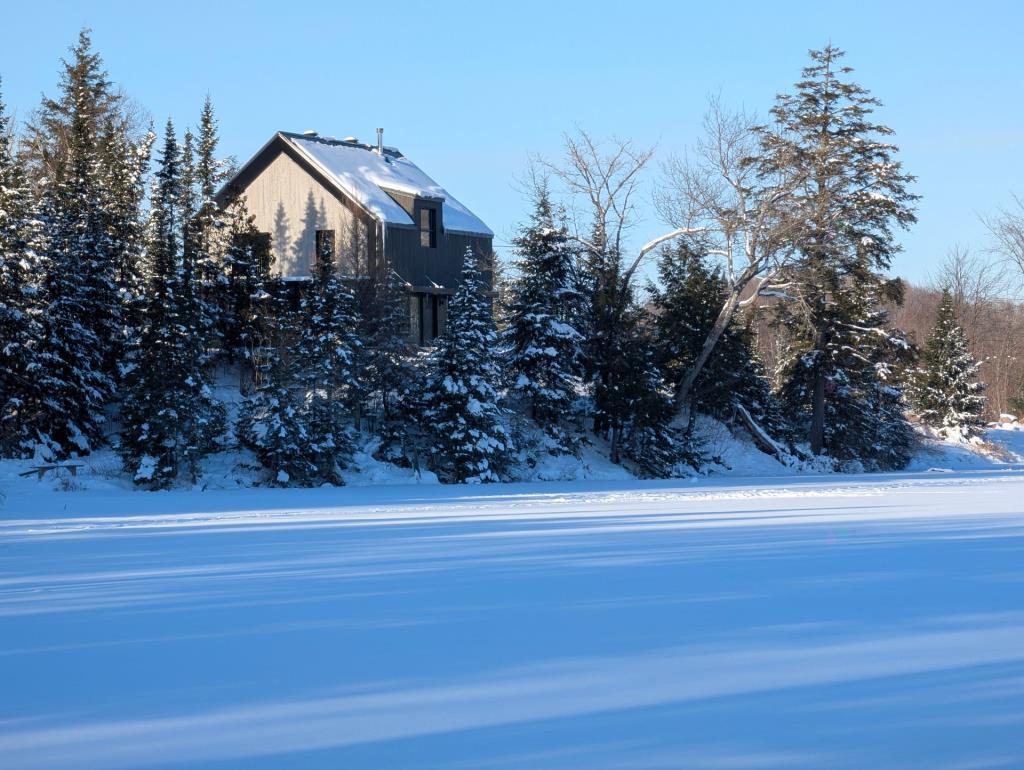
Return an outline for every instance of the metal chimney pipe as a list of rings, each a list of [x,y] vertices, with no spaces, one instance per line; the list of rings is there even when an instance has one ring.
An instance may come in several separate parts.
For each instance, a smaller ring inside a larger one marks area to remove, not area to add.
[[[377,137],[377,150],[379,154],[383,155],[383,135],[384,129],[379,127],[376,129]]]

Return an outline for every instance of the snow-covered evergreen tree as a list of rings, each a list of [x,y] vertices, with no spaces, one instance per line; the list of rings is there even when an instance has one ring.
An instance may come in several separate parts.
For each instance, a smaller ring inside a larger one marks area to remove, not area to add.
[[[658,263],[659,285],[650,287],[658,364],[668,384],[675,389],[698,355],[710,329],[714,325],[728,289],[720,272],[709,265],[705,257],[684,243],[662,250]],[[756,350],[754,332],[747,318],[737,315],[726,329],[690,391],[690,424],[698,411],[721,418],[728,418],[737,406],[743,407],[760,427],[776,440],[786,441],[790,431]]]
[[[224,273],[225,253],[228,249],[230,228],[226,226],[214,197],[231,172],[234,163],[217,157],[219,141],[218,128],[211,98],[207,96],[202,110],[196,143],[196,155],[193,176],[197,211],[191,219],[186,243],[195,270],[202,334],[204,345],[210,353],[223,352],[224,320],[221,316],[225,309],[224,295],[229,279]]]
[[[38,409],[46,394],[39,390],[40,364],[38,346],[42,336],[41,301],[37,285],[39,265],[38,251],[41,235],[24,170],[14,155],[9,123],[4,104],[0,98],[0,456],[21,456],[31,451],[36,436]]]
[[[368,413],[378,415],[377,432],[380,437],[378,456],[385,460],[405,462],[406,431],[415,411],[411,394],[418,389],[418,372],[412,362],[412,347],[408,339],[409,322],[407,286],[389,264],[375,274],[360,280],[356,294],[356,302],[362,357],[362,365],[359,375]]]
[[[310,486],[321,482],[319,471],[310,452],[312,439],[307,433],[302,415],[303,401],[299,387],[295,381],[295,368],[289,364],[287,349],[297,331],[295,318],[281,297],[260,289],[251,298],[257,309],[249,318],[251,329],[245,335],[251,342],[251,359],[255,374],[254,388],[239,413],[237,432],[243,444],[253,449],[263,466],[268,470],[270,483],[279,486]]]
[[[423,397],[423,421],[432,441],[431,467],[446,482],[490,482],[499,480],[512,450],[512,441],[504,422],[496,386],[501,376],[494,355],[497,338],[483,256],[466,249],[460,284],[449,305],[447,326],[430,361],[430,370]]]
[[[542,188],[538,192],[530,223],[514,240],[518,256],[516,264],[517,275],[510,285],[502,343],[510,399],[526,403],[531,418],[550,436],[552,454],[572,452],[576,443],[571,426],[575,405],[582,387],[583,338],[575,326],[575,312],[579,303],[574,264],[576,255],[567,231],[556,222],[554,210],[546,190]]]
[[[195,226],[198,209],[198,195],[196,187],[195,139],[190,129],[186,129],[180,148],[180,182],[178,188],[177,213],[180,219],[181,239],[181,278],[180,293],[183,306],[182,313],[192,334],[188,342],[190,348],[189,355],[204,363],[206,359],[206,343],[212,332],[211,319],[202,296],[198,276]]]
[[[323,481],[338,484],[343,483],[339,470],[349,463],[353,449],[350,435],[352,392],[356,388],[354,363],[361,346],[356,327],[355,300],[352,293],[338,277],[333,253],[325,248],[317,256],[311,283],[303,296],[298,316],[298,339],[294,349],[293,366],[301,397],[300,417],[308,444],[300,452],[315,465],[317,477]]]
[[[198,343],[193,292],[183,252],[184,211],[181,160],[173,126],[169,120],[154,187],[148,243],[149,278],[142,329],[134,364],[127,377],[128,392],[122,411],[123,428],[120,449],[125,464],[136,483],[152,488],[165,488],[184,471],[196,480],[199,460],[211,451],[224,428],[224,406],[215,400],[202,370],[201,349]]]
[[[150,130],[138,141],[133,141],[125,131],[119,129],[113,117],[108,117],[105,131],[106,139],[103,145],[102,168],[107,195],[104,207],[107,223],[107,232],[120,308],[121,332],[117,346],[117,379],[121,380],[124,369],[130,362],[132,339],[136,337],[141,329],[146,281],[145,268],[146,225],[143,204],[146,194],[146,181],[155,134]]]
[[[40,415],[43,435],[57,456],[90,450],[100,439],[105,407],[112,394],[123,329],[107,210],[109,197],[101,167],[101,118],[111,110],[112,90],[97,54],[92,51],[88,33],[84,31],[70,61],[64,63],[61,101],[44,100],[41,123],[52,144],[42,149],[42,164],[50,173],[43,188],[41,214],[47,235],[45,254],[45,328],[42,348],[43,366],[40,387],[48,395]]]
[[[272,257],[271,245],[256,228],[253,216],[248,213],[244,199],[238,198],[229,205],[225,214],[228,223],[227,242],[224,253],[218,316],[220,327],[218,336],[228,360],[235,361],[249,360],[254,340],[252,336],[254,307],[253,298],[262,293],[265,280],[268,275]]]
[[[896,368],[900,361],[911,354],[911,347],[901,332],[888,328],[884,305],[900,301],[901,285],[897,280],[879,286],[867,265],[854,269],[843,290],[836,292],[822,321],[828,332],[820,345],[810,346],[797,337],[783,369],[783,385],[780,395],[793,423],[807,431],[812,418],[813,389],[819,372],[826,371],[828,375],[822,386],[825,418],[822,453],[834,458],[848,468],[873,471],[900,469],[911,459],[916,443],[914,433],[904,414],[906,406]],[[814,333],[803,326],[803,335]]]
[[[624,347],[623,369],[617,377],[618,389],[612,402],[614,413],[622,423],[619,431],[622,456],[631,461],[641,475],[648,478],[671,478],[689,474],[703,465],[706,459],[701,450],[700,442],[691,429],[684,430],[672,425],[675,413],[672,391],[657,364],[657,348],[649,332],[642,324],[643,312],[635,308],[623,318],[627,324],[629,344]]]
[[[964,440],[976,437],[984,426],[983,414],[985,406],[984,384],[977,378],[981,365],[972,355],[965,332],[958,322],[952,296],[948,290],[944,290],[937,312],[934,327],[924,349],[914,388],[914,401],[920,420],[946,437]]]
[[[803,257],[801,265],[786,275],[788,302],[779,303],[782,325],[791,335],[791,361],[786,370],[802,378],[787,389],[790,397],[807,399],[792,406],[810,418],[804,421],[811,450],[817,455],[829,446],[828,436],[840,436],[838,427],[826,425],[827,382],[833,387],[852,376],[857,381],[879,374],[881,347],[867,360],[846,360],[842,372],[829,368],[838,364],[835,341],[848,337],[852,318],[872,315],[861,300],[846,295],[859,287],[879,297],[886,287],[883,272],[898,249],[893,227],[906,227],[915,221],[914,204],[917,198],[906,189],[913,180],[896,158],[897,149],[888,139],[893,130],[872,120],[872,113],[880,103],[865,89],[845,78],[851,70],[838,63],[844,53],[832,46],[810,53],[812,59],[794,93],[779,96],[772,112],[774,123],[761,129],[762,144],[758,170],[769,177],[784,175],[799,181],[788,205],[793,216],[793,240]],[[871,457],[886,453],[863,436],[850,436],[850,443],[871,449]],[[891,385],[879,379],[872,385],[860,384],[873,392]],[[810,374],[813,380],[808,388],[802,380]],[[904,456],[897,445],[894,457]],[[833,440],[830,453],[837,449]]]

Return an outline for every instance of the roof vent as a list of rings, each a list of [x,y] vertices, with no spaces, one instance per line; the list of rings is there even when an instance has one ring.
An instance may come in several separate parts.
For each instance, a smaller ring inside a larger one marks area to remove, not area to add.
[[[377,139],[377,144],[376,149],[379,155],[383,155],[383,137],[384,129],[379,127],[376,129]]]
[[[359,140],[354,136],[347,136],[349,137],[345,137],[344,141],[346,142],[353,143],[358,143]]]
[[[316,130],[308,129],[303,132],[303,136],[309,137],[311,138],[315,138],[319,136],[318,132]]]

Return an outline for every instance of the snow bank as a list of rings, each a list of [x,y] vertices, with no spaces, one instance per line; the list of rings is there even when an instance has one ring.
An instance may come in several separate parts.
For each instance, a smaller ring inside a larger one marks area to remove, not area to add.
[[[511,482],[623,481],[635,478],[628,465],[610,463],[608,442],[589,434],[578,456],[548,454],[543,448],[544,436],[540,430],[520,427],[518,433],[521,449],[511,472]],[[788,466],[760,450],[740,428],[734,432],[723,423],[702,415],[696,424],[705,454],[715,459],[701,473],[709,477],[752,478],[811,476],[833,472],[827,460],[797,462]],[[923,433],[921,448],[906,470],[913,472],[940,470],[982,470],[1015,467],[1024,463],[1024,427],[1019,423],[993,423],[980,441],[964,442],[944,440],[933,433]],[[20,476],[37,464],[33,461],[0,460],[0,495],[30,495],[45,491],[109,493],[114,490],[136,490],[116,453],[104,448],[80,460],[84,465],[73,478],[66,469],[48,473],[40,482],[35,475]],[[369,487],[439,484],[436,475],[425,468],[411,469],[376,459],[377,438],[367,438],[358,447],[350,467],[342,473],[346,486]],[[267,474],[253,453],[245,448],[233,447],[203,458],[197,490],[225,490],[256,487],[266,484]],[[218,392],[233,420],[239,400],[236,383],[227,376],[218,385]],[[188,487],[183,481],[177,488]]]

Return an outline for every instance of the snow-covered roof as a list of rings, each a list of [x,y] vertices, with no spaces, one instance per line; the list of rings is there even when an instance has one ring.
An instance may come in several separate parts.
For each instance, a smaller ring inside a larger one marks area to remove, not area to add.
[[[344,192],[381,220],[390,224],[415,225],[411,216],[388,194],[388,190],[402,194],[442,200],[442,222],[445,230],[490,236],[494,233],[475,215],[407,158],[393,148],[385,147],[382,154],[372,147],[352,141],[347,141],[280,131],[279,135]]]

